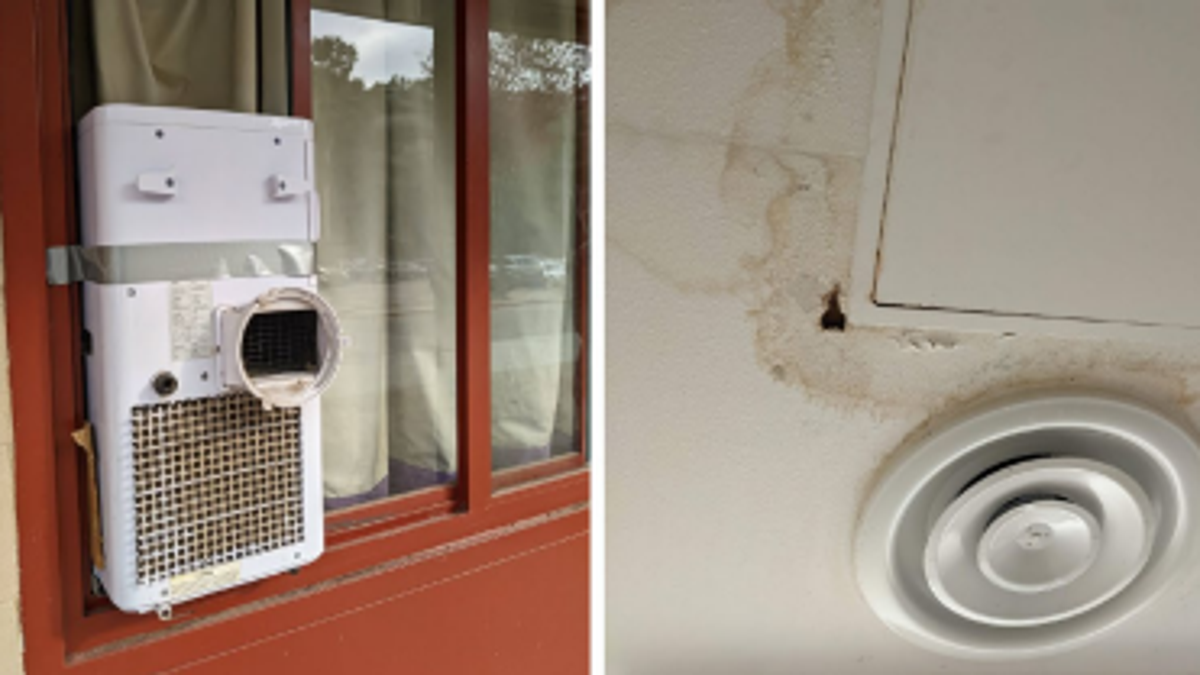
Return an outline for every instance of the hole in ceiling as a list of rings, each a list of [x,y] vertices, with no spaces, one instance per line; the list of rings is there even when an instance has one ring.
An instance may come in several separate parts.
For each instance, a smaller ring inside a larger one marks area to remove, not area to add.
[[[821,330],[843,332],[846,326],[846,317],[840,305],[840,286],[835,285],[831,291],[824,296],[823,301],[825,305],[825,309],[820,318]]]

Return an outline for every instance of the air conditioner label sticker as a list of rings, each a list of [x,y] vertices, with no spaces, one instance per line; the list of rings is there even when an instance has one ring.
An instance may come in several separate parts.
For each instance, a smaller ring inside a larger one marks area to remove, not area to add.
[[[172,282],[170,296],[170,331],[172,360],[179,361],[210,357],[214,352],[212,285],[207,281]]]
[[[240,577],[240,563],[236,561],[197,571],[176,576],[169,580],[169,595],[172,600],[180,600],[196,596],[220,589],[237,583]]]

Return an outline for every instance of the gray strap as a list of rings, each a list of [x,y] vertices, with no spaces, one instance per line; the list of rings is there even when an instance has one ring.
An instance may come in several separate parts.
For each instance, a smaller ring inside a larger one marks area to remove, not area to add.
[[[313,243],[305,241],[248,241],[240,242],[189,243],[83,247],[71,246],[47,249],[47,280],[52,286],[87,281],[102,284],[122,284],[278,276],[309,276],[315,273]]]

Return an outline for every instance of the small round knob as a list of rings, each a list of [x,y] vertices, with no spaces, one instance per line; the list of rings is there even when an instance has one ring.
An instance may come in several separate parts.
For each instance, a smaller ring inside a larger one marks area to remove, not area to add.
[[[1019,546],[1028,550],[1040,550],[1049,546],[1050,542],[1054,535],[1054,531],[1051,526],[1045,523],[1038,522],[1027,526],[1024,532],[1017,537],[1016,541]]]
[[[155,375],[152,381],[152,389],[159,395],[165,397],[172,395],[178,390],[178,380],[175,375],[167,371],[163,371]]]

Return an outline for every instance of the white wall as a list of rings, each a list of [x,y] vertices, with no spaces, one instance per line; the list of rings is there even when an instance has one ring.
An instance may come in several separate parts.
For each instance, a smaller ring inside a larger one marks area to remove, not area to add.
[[[877,3],[858,0],[608,0],[608,517],[608,647],[614,673],[839,672],[1184,672],[1200,663],[1200,573],[1195,572],[1154,607],[1093,645],[1062,657],[988,668],[929,655],[894,636],[876,620],[857,593],[852,570],[852,534],[866,486],[879,463],[922,423],[968,399],[1020,387],[1062,383],[1116,389],[1200,421],[1200,349],[1154,347],[1130,343],[901,331],[853,327],[843,334],[818,330],[823,295],[848,278],[861,170],[866,147],[880,15]]]
[[[0,675],[17,674],[23,672],[18,577],[16,521],[14,495],[14,462],[13,439],[8,371],[7,331],[0,326]],[[5,313],[3,286],[3,254],[0,250],[0,325]],[[0,233],[3,233],[3,216],[0,212]]]

